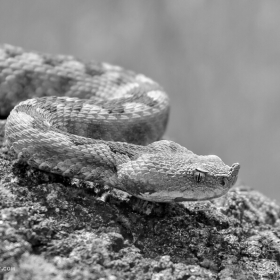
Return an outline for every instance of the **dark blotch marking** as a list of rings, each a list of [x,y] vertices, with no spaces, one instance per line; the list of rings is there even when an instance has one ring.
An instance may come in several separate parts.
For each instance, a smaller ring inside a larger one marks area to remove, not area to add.
[[[58,80],[58,84],[54,87],[57,91],[57,92],[61,93],[60,92],[64,93],[68,91],[75,82],[75,79],[74,78],[63,76],[65,77],[60,76]],[[61,95],[63,95],[62,93]]]
[[[88,75],[93,77],[94,76],[100,76],[105,73],[105,72],[101,64],[96,62],[90,62],[85,64],[85,73]]]
[[[126,130],[122,132],[124,136],[125,134],[125,138],[127,142],[139,145],[146,145],[151,142],[151,139],[150,139],[154,133],[153,129],[151,125],[145,122],[139,122],[139,123],[128,126]]]
[[[43,59],[43,63],[47,65],[55,67],[62,64],[62,62],[64,62],[65,61],[62,56],[56,56],[48,54],[44,54],[43,56],[42,54]]]
[[[145,93],[141,99],[142,103],[150,107],[153,107],[158,104],[158,102],[154,100],[154,99],[150,97],[146,94]]]
[[[23,92],[27,92],[27,94],[31,90],[35,92],[36,89],[35,88],[33,85],[34,84],[33,81],[33,71],[27,70],[25,70],[24,79],[20,83],[22,87],[23,91]],[[23,95],[26,96],[26,94]]]
[[[23,54],[23,50],[19,47],[17,47],[9,45],[4,45],[4,49],[7,55],[12,58]]]
[[[112,100],[114,101],[107,101],[106,103],[102,104],[102,108],[108,111],[109,114],[116,113],[123,113],[125,112],[122,102],[123,104],[123,102]]]
[[[64,76],[60,75],[59,74],[59,79],[56,80],[56,83],[53,83],[52,86],[56,91],[59,94],[57,95],[62,95],[69,90],[71,86],[75,83],[75,78],[70,77],[65,75]],[[60,55],[55,56],[47,54],[44,54],[43,57],[43,63],[50,66],[55,67],[61,64],[70,59],[66,56],[58,56]]]
[[[62,96],[66,94],[74,83],[76,82],[74,78],[67,76],[58,76],[60,77],[48,85],[55,90],[57,96]],[[24,90],[22,91],[27,93],[22,95],[25,96],[31,92],[35,93],[33,94],[35,95],[37,83],[38,83],[38,76],[34,75],[34,72],[32,71],[27,70],[25,73],[24,79],[20,83],[23,89]],[[46,92],[43,92],[43,95],[46,96]]]
[[[124,143],[120,143],[108,142],[106,144],[110,149],[112,153],[116,154],[120,154],[128,156],[131,160],[134,160],[138,158],[142,151],[139,151],[142,149],[134,145]]]
[[[90,123],[88,127],[88,133],[87,137],[93,138],[91,139],[102,140],[108,141],[113,140],[107,137],[110,137],[110,132],[108,136],[108,127],[106,125],[102,124],[94,123]]]
[[[121,75],[115,80],[114,79],[114,84],[118,85],[118,86],[126,84],[128,81],[129,80],[128,77]]]

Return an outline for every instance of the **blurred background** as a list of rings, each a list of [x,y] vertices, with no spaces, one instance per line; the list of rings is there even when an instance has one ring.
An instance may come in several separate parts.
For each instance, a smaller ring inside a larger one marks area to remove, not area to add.
[[[0,43],[7,43],[42,52],[72,54],[85,60],[94,60],[110,62],[149,76],[161,84],[170,95],[172,107],[168,129],[166,135],[171,139],[185,146],[197,154],[217,154],[229,165],[235,162],[241,163],[240,182],[259,190],[280,202],[280,16],[280,1],[242,0],[175,0],[132,1],[126,0],[47,0],[16,0],[12,1],[0,0]]]

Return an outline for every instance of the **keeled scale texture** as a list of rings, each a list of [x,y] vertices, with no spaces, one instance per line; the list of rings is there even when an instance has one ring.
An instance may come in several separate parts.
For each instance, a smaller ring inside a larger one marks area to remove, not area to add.
[[[166,140],[158,141],[164,133],[168,118],[169,106],[168,97],[159,85],[147,77],[104,63],[83,63],[70,56],[55,56],[24,52],[21,48],[5,45],[0,50],[0,115],[6,116],[19,101],[26,100],[18,104],[9,115],[5,130],[7,142],[18,154],[24,160],[34,167],[51,172],[109,185],[123,190],[147,200],[160,201],[204,200],[223,195],[235,183],[239,170],[239,164],[235,164],[230,167],[225,164],[216,156],[198,156],[176,143]],[[25,99],[34,97],[37,99]]]

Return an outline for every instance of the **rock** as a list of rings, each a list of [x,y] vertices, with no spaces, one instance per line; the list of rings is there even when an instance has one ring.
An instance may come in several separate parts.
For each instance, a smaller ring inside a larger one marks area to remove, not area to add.
[[[175,205],[144,203],[149,211],[136,211],[133,206],[141,203],[132,198],[113,197],[104,202],[99,199],[105,191],[104,187],[99,187],[91,183],[68,179],[39,171],[21,163],[15,163],[4,150],[0,154],[0,217],[1,245],[0,262],[4,279],[159,279],[262,279],[280,279],[279,267],[280,255],[279,237],[280,227],[280,205],[255,190],[240,185],[234,188],[224,197],[212,201],[185,203]]]

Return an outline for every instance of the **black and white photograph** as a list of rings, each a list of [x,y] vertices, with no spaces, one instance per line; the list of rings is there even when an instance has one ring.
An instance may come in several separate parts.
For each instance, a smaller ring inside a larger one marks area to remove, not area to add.
[[[0,280],[188,280],[280,280],[280,15],[280,2],[273,0],[152,0],[79,0],[0,0]]]

